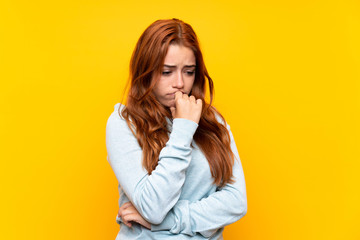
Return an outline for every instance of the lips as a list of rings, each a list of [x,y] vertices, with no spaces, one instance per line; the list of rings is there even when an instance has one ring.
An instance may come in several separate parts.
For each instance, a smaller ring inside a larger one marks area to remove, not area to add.
[[[173,95],[178,91],[172,93],[166,94],[169,95]],[[184,94],[185,94],[182,90],[181,92]]]

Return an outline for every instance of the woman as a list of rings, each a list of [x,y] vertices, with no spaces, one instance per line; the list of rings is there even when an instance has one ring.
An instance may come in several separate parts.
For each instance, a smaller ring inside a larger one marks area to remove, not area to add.
[[[191,26],[178,19],[172,19],[155,21],[144,32],[138,41],[132,56],[130,66],[130,86],[126,106],[118,103],[107,121],[106,132],[106,144],[109,162],[119,183],[119,211],[117,220],[121,227],[116,239],[222,239],[223,227],[238,220],[247,213],[247,200],[244,176],[238,152],[231,132],[223,117],[211,104],[213,96],[213,83],[206,69],[196,35]],[[208,83],[210,98],[209,104],[205,101],[206,83]]]

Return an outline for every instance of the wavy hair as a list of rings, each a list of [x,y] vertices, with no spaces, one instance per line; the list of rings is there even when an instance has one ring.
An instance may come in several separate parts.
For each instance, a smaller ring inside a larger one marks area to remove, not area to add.
[[[214,182],[218,187],[222,187],[227,183],[232,183],[232,168],[235,158],[230,146],[230,135],[226,127],[217,121],[216,115],[220,116],[224,124],[225,122],[224,117],[211,105],[213,98],[214,87],[213,82],[206,69],[197,37],[192,27],[188,24],[178,19],[174,19],[158,20],[151,24],[143,33],[140,37],[133,52],[130,63],[130,73],[127,88],[130,85],[125,106],[119,114],[123,116],[138,142],[143,151],[142,161],[143,167],[147,170],[149,174],[155,169],[158,163],[158,158],[161,150],[166,144],[169,138],[166,118],[173,119],[170,110],[158,101],[152,91],[156,83],[154,76],[161,73],[165,57],[170,44],[178,44],[192,49],[196,59],[195,80],[192,88],[191,93],[197,99],[202,99],[203,103],[203,107],[198,127],[193,137],[193,139],[207,159]],[[210,102],[206,103],[205,99],[206,89],[206,82],[208,83],[210,98]]]

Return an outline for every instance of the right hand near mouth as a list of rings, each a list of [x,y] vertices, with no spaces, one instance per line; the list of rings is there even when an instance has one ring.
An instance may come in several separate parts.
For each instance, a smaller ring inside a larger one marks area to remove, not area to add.
[[[178,118],[182,118],[187,119],[193,121],[198,124],[201,116],[202,109],[202,105],[203,103],[201,99],[196,99],[192,94],[190,97],[186,94],[184,94],[180,91],[175,92],[175,107],[170,107],[173,119]]]

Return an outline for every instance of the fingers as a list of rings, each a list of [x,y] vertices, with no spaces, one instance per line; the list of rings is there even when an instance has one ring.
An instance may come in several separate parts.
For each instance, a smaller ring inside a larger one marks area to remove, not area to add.
[[[131,202],[127,202],[125,203],[120,207],[118,212],[118,216],[121,217],[122,220],[125,225],[129,227],[132,227],[132,224],[128,221],[126,220],[125,216],[129,214],[130,213],[134,212],[133,208],[134,209],[135,209],[132,204]]]
[[[194,97],[192,94],[189,98],[190,101],[195,103],[196,101],[195,97]]]
[[[125,225],[129,227],[131,227],[131,223],[130,222],[134,220],[134,215],[136,214],[129,214],[125,216],[121,219],[123,220]]]
[[[137,213],[132,213],[125,216],[124,215],[124,220],[128,223],[133,222],[137,223],[149,229],[151,229],[151,227],[150,223],[145,220],[141,215],[136,212]]]
[[[133,206],[131,202],[127,202],[125,203],[119,208],[118,215],[119,216],[121,217],[122,213],[121,215],[122,211],[123,211],[128,208],[128,207]]]
[[[126,204],[126,203],[124,204],[120,207],[118,215],[122,218],[128,214],[132,213],[136,211],[137,211],[135,207],[130,203],[131,204]]]
[[[133,206],[131,202],[127,202],[123,204],[122,207],[124,209],[128,208],[129,207]]]
[[[124,220],[123,218],[123,222],[127,227],[131,228],[132,226],[131,222],[127,220]]]
[[[203,101],[202,99],[195,99],[197,98],[193,95],[189,96],[187,94],[183,94],[181,91],[177,91],[176,93],[175,91],[175,106],[170,107],[171,114],[173,119],[178,118],[183,118],[194,121],[195,123],[199,123],[201,116]]]
[[[176,93],[175,91],[175,100],[176,100],[182,97],[182,95],[183,95],[181,91],[177,91]]]
[[[196,102],[196,99],[193,95],[189,96],[187,94],[180,92],[182,91],[177,91],[175,94],[175,100],[183,98],[181,99],[188,99],[192,102]]]
[[[137,209],[133,206],[131,202],[127,202],[121,206],[119,210],[119,214],[118,214],[122,219],[123,221],[126,225],[131,227],[131,223],[128,221],[132,221],[134,219],[130,220],[129,219],[129,215],[134,215],[138,214],[138,213]]]
[[[150,223],[145,220],[139,213],[135,207],[133,206],[131,202],[127,202],[120,207],[119,212],[119,216],[121,217],[122,221],[127,227],[131,228],[132,226],[132,222],[138,223],[139,224],[149,229],[151,229],[151,227]]]

